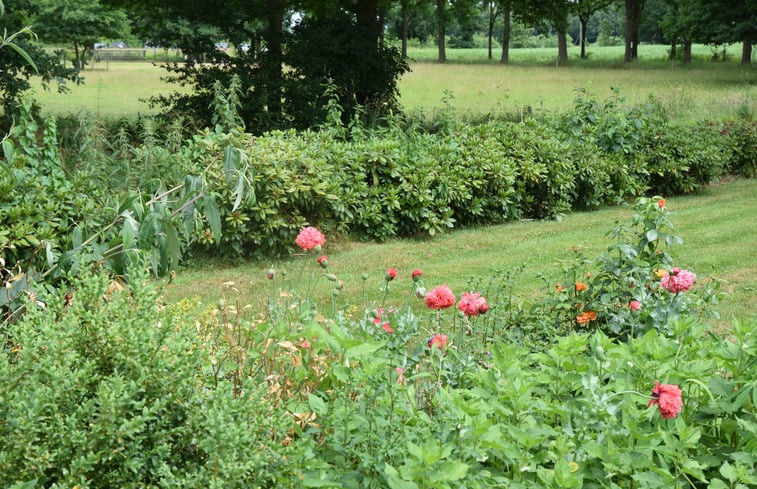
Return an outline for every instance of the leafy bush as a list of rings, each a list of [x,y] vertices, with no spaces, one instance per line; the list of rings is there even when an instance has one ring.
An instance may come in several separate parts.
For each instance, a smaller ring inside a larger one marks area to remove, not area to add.
[[[3,349],[0,358],[1,387],[4,394],[0,400],[0,440],[0,483],[6,488],[25,481],[27,487],[142,487],[155,485],[162,487],[295,487],[296,468],[285,463],[288,450],[280,444],[289,422],[282,412],[273,411],[260,385],[246,382],[235,397],[225,381],[215,384],[207,373],[206,350],[190,319],[180,307],[159,308],[158,297],[142,272],[129,276],[129,290],[124,290],[101,273],[76,279],[70,292],[39,296],[39,302],[20,321],[3,329]]]

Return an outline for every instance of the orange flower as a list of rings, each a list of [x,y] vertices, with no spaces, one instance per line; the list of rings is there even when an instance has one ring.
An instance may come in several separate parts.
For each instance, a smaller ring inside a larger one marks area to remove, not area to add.
[[[577,322],[583,325],[586,325],[593,321],[597,319],[597,313],[594,311],[586,311],[576,317]]]
[[[556,284],[556,289],[558,293],[561,293],[563,290],[563,286],[559,283]]]
[[[587,285],[584,283],[580,282],[576,282],[575,286],[575,290],[578,292],[587,290]]]

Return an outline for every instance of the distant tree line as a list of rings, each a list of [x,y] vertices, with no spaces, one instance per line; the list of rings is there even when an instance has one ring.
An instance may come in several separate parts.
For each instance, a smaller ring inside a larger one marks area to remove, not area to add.
[[[581,46],[581,58],[586,56],[586,42],[625,42],[625,61],[637,59],[639,42],[665,42],[671,45],[671,54],[690,62],[692,42],[713,44],[742,43],[741,63],[751,63],[752,46],[757,38],[757,0],[280,0],[17,0],[2,21],[9,30],[31,24],[43,42],[69,44],[74,51],[73,70],[65,70],[59,60],[29,41],[27,48],[37,55],[46,79],[77,79],[75,70],[83,67],[97,40],[131,37],[153,46],[178,47],[185,56],[184,62],[167,65],[167,79],[193,88],[191,93],[177,93],[153,100],[169,114],[189,115],[202,124],[210,124],[215,81],[228,87],[233,76],[240,79],[237,102],[243,120],[253,133],[284,127],[306,128],[321,124],[329,110],[338,112],[345,125],[358,118],[374,122],[397,109],[397,80],[407,69],[407,50],[409,42],[435,42],[439,62],[446,62],[446,46],[467,47],[474,45],[474,37],[485,38],[492,59],[495,44],[501,48],[500,62],[509,62],[509,49],[541,34],[556,38],[558,64],[566,62],[569,39]],[[28,78],[28,71],[12,52],[0,53],[0,90],[6,115],[26,85],[18,80]],[[233,48],[218,47],[218,41],[228,42]]]

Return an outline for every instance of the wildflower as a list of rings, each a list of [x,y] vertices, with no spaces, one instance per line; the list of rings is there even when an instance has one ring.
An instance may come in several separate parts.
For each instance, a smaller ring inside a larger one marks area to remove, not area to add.
[[[659,208],[664,208],[666,204],[666,203],[665,199],[662,199],[658,200],[657,204]]]
[[[660,385],[658,381],[655,381],[655,385],[652,391],[652,399],[649,401],[648,406],[657,405],[663,418],[668,419],[675,418],[682,408],[681,390],[677,385],[669,384],[664,384]]]
[[[686,292],[696,281],[696,275],[688,270],[682,270],[678,268],[673,268],[670,273],[666,272],[662,275],[660,283],[661,287],[672,293]]]
[[[399,366],[395,368],[395,372],[396,372],[398,376],[397,383],[401,385],[405,385],[407,384],[407,380],[404,375],[404,370],[403,368]]]
[[[382,324],[382,328],[386,333],[391,334],[394,332],[394,331],[389,322],[385,322]]]
[[[309,349],[310,347],[311,346],[309,341],[308,340],[303,340],[299,345],[301,348],[305,349]]]
[[[411,275],[413,282],[417,282],[420,278],[422,274],[422,271],[419,269],[414,269],[411,274]]]
[[[376,324],[380,324],[382,320],[382,317],[384,310],[383,308],[379,308],[372,311],[373,321]]]
[[[486,304],[486,300],[477,292],[468,293],[464,292],[460,300],[457,305],[458,309],[463,312],[467,316],[477,316],[480,312],[481,305]]]
[[[641,309],[641,302],[635,300],[631,300],[629,304],[629,309],[632,311],[637,311]]]
[[[575,289],[578,293],[579,292],[587,290],[587,285],[584,283],[580,282],[576,282],[575,287]]]
[[[667,271],[666,271],[663,269],[657,269],[659,270],[655,270],[654,273],[658,278],[661,278],[667,275]]]
[[[448,340],[447,335],[437,334],[430,338],[427,343],[429,348],[433,349],[435,345],[439,350],[444,350],[447,346]]]
[[[480,314],[484,314],[489,310],[489,306],[488,303],[484,302],[479,305],[479,312]]]
[[[306,250],[316,249],[325,244],[326,240],[323,234],[315,227],[304,227],[299,233],[294,242],[303,250],[308,251]]]
[[[426,304],[430,309],[435,310],[445,309],[454,305],[455,301],[455,296],[446,284],[436,287],[426,294],[425,299]]]
[[[275,276],[275,270],[272,268],[270,268],[267,273],[267,277],[269,280],[273,280]]]
[[[577,322],[583,325],[586,325],[593,321],[597,319],[597,312],[589,310],[591,311],[586,311],[577,316],[576,317]]]
[[[558,293],[561,293],[563,290],[563,286],[559,283],[556,284],[556,289]]]
[[[317,262],[323,269],[328,268],[328,256],[324,255],[317,257]]]
[[[397,274],[397,270],[393,268],[391,268],[386,271],[385,280],[388,282],[394,280]]]

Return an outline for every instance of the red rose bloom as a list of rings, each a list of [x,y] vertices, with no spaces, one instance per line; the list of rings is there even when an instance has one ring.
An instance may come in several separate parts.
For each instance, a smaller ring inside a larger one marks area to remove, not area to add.
[[[426,294],[425,299],[426,304],[430,309],[435,310],[445,309],[454,305],[455,301],[455,296],[446,284],[436,287]]]
[[[303,250],[310,250],[322,245],[325,244],[326,240],[323,234],[315,227],[305,227],[300,232],[294,242]]]
[[[649,401],[648,406],[657,405],[663,418],[668,419],[676,418],[682,407],[682,401],[681,396],[682,392],[677,385],[667,384],[660,385],[658,381],[655,381],[655,386],[652,391],[652,399]]]

